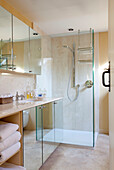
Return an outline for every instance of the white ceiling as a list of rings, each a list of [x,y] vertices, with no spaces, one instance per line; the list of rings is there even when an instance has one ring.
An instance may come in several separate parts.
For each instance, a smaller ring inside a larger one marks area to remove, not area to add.
[[[68,28],[74,28],[74,31],[77,31],[78,29],[83,30],[88,30],[91,26],[91,28],[95,29],[96,32],[101,31],[107,31],[108,29],[108,0],[5,0],[12,5],[20,12],[29,19],[37,23],[42,30],[49,34],[55,34],[64,33],[68,32]]]

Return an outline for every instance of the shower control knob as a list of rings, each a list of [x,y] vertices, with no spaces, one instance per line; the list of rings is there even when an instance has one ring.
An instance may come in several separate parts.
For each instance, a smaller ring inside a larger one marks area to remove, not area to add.
[[[93,82],[91,80],[87,80],[85,83],[85,87],[87,88],[91,88],[93,86]]]

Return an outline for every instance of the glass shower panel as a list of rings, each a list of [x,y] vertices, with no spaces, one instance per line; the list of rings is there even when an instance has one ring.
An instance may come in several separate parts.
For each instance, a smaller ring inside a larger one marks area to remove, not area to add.
[[[63,100],[57,100],[59,101],[55,101],[54,104],[54,118],[55,116],[54,122],[54,126],[55,134],[54,139],[55,137],[54,141],[55,139],[55,144],[58,143],[63,143]]]
[[[76,141],[78,145],[94,146],[94,104],[94,95],[93,97],[94,91],[94,78],[93,74],[94,66],[94,51],[93,36],[91,28],[90,31],[86,32],[78,32],[78,44],[77,55],[78,61],[77,65],[78,69],[78,82],[80,85],[80,90],[79,97],[76,104],[77,104],[76,109],[75,119],[75,123],[76,133],[78,133],[78,140]]]

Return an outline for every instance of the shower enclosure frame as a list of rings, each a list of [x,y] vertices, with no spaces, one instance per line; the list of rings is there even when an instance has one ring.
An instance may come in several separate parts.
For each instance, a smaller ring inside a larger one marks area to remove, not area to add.
[[[94,30],[90,29],[91,30],[87,32],[83,31],[85,32],[79,32],[82,34],[88,34],[88,37],[90,33],[91,42],[91,46],[86,48],[85,51],[86,52],[90,51],[89,52],[91,61],[89,60],[85,57],[85,61],[83,60],[86,65],[89,61],[90,63],[89,62],[90,65],[91,63],[90,68],[90,72],[89,74],[91,75],[91,79],[93,83],[91,87],[92,87],[91,91],[88,94],[88,95],[91,94],[91,98],[89,98],[89,100],[91,103],[92,104],[87,106],[92,108],[88,109],[91,111],[89,115],[91,118],[92,122],[89,123],[92,123],[88,126],[92,128],[91,129],[87,131],[86,129],[85,131],[82,129],[83,130],[79,129],[80,130],[76,129],[74,130],[76,131],[83,132],[85,132],[81,134],[83,139],[80,140],[83,140],[86,135],[86,131],[88,134],[88,132],[91,134],[89,134],[87,139],[85,139],[85,143],[84,145],[82,141],[79,145],[79,142],[75,143],[75,145],[86,146],[94,147],[96,142],[96,138],[95,125],[95,116],[94,107],[95,109],[94,104]],[[51,140],[49,136],[50,136],[50,132],[48,137],[48,135],[47,134],[44,138],[44,141],[48,141],[51,142]],[[59,137],[56,141],[56,142],[61,143],[65,143],[63,139],[63,142]],[[65,129],[61,129],[61,128],[59,129],[64,131],[64,132],[60,132],[60,133],[64,135],[64,133],[65,132],[66,133]],[[54,133],[56,133],[56,129],[56,128],[53,129]],[[74,129],[71,129],[71,133],[74,133],[73,130]],[[72,144],[72,142],[70,143],[65,142],[67,143],[65,144]],[[83,49],[83,53],[84,52],[84,48],[80,48],[82,49],[81,50]],[[59,133],[59,132],[58,130],[57,133]],[[70,55],[72,54],[70,53],[69,53]],[[88,67],[88,65],[85,66]],[[84,103],[80,104],[83,105],[83,104]],[[83,114],[83,113],[84,112],[80,113]],[[76,135],[75,139],[77,137]],[[76,140],[74,139],[73,139],[74,141]],[[77,49],[78,51],[78,48]]]

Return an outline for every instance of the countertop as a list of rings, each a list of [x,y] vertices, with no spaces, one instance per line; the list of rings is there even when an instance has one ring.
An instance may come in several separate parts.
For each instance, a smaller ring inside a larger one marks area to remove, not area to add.
[[[20,111],[21,111],[31,108],[42,105],[53,102],[59,100],[64,99],[61,97],[57,98],[46,98],[42,101],[34,101],[33,99],[33,102],[31,98],[31,100],[25,100],[13,101],[13,103],[5,104],[1,104],[0,107],[0,119],[14,114]]]

